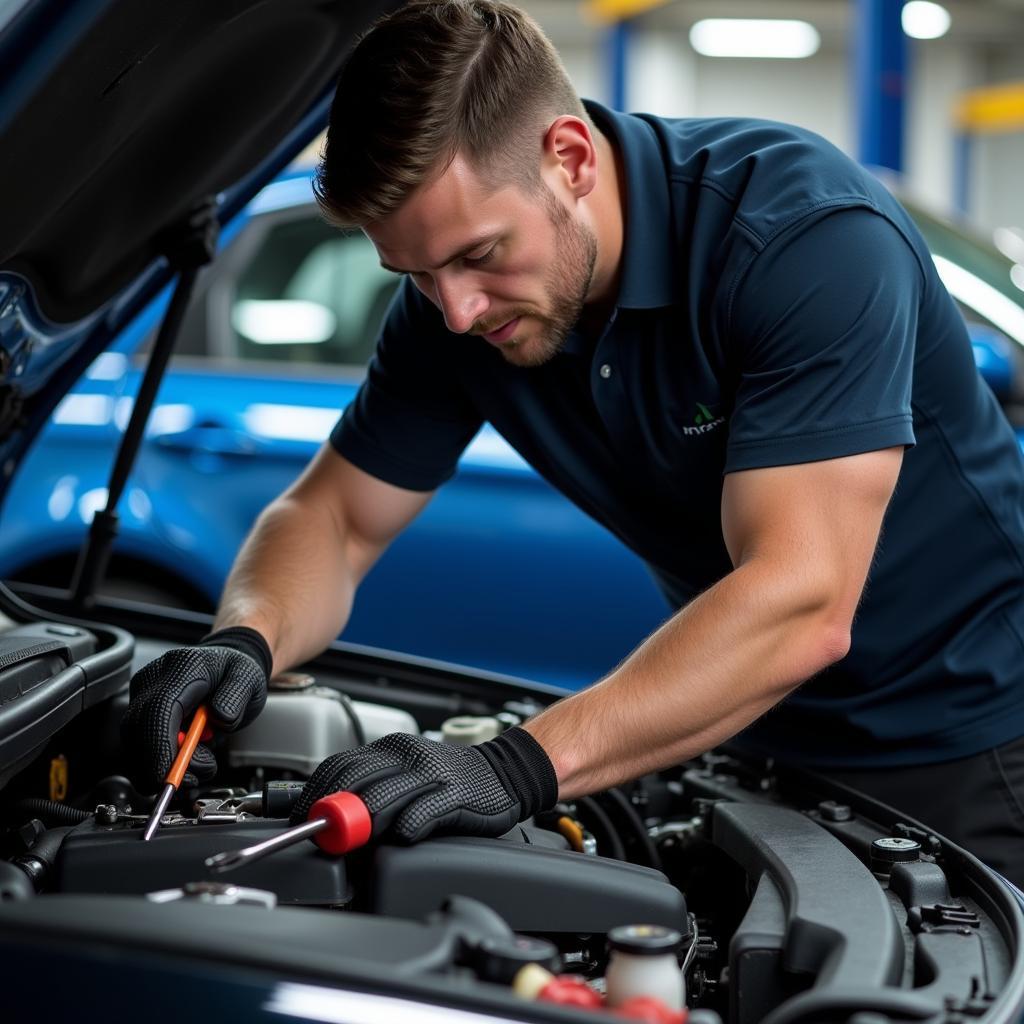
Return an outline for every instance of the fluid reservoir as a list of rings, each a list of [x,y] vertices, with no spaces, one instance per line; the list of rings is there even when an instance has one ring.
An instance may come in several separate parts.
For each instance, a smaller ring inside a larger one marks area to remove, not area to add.
[[[299,673],[287,673],[272,681],[265,708],[251,724],[226,738],[229,764],[234,767],[257,766],[292,770],[308,777],[329,754],[350,749],[393,732],[418,733],[417,722],[403,710],[361,701],[353,701],[333,688],[317,686],[313,677]]]
[[[681,939],[680,933],[670,928],[654,925],[628,925],[612,929],[608,935],[608,943],[611,954],[605,978],[608,1006],[617,1007],[634,997],[653,997],[672,1010],[682,1010],[685,1005],[684,979],[676,955]]]
[[[488,716],[458,716],[446,719],[442,725],[442,736],[444,741],[461,746],[469,746],[488,741],[500,735],[503,730],[503,723],[496,718]]]

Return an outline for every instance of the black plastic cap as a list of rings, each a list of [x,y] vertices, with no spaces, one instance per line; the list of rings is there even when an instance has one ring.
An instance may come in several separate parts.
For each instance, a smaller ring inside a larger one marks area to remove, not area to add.
[[[480,979],[506,985],[511,984],[519,970],[530,964],[538,964],[556,975],[561,969],[561,961],[555,944],[543,939],[519,935],[507,938],[486,938],[478,945],[474,961]]]
[[[608,949],[633,955],[650,956],[674,954],[682,941],[682,936],[678,931],[663,926],[653,925],[629,925],[613,928],[608,935]]]
[[[870,853],[872,869],[885,871],[893,864],[918,860],[921,852],[921,844],[909,838],[891,837],[876,839],[872,844]]]

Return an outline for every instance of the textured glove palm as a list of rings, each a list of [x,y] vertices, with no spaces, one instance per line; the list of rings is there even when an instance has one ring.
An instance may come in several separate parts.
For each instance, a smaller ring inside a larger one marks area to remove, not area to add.
[[[536,812],[552,806],[557,798],[557,780],[551,763],[541,746],[524,730],[515,727],[496,739],[476,746],[462,747],[401,733],[390,734],[365,746],[327,757],[311,776],[293,810],[292,823],[305,821],[314,802],[327,795],[343,790],[358,793],[372,815],[374,839],[386,834],[405,842],[416,842],[435,832],[498,836]]]
[[[253,720],[265,706],[272,658],[267,643],[255,630],[235,626],[209,635],[197,646],[171,650],[139,670],[130,681],[130,704],[121,724],[122,743],[130,759],[136,781],[143,791],[155,791],[160,785],[178,751],[178,733],[201,703],[207,703],[212,727],[225,731],[235,730]],[[214,777],[217,770],[216,760],[210,747],[200,743],[191,760],[184,780],[187,785]]]

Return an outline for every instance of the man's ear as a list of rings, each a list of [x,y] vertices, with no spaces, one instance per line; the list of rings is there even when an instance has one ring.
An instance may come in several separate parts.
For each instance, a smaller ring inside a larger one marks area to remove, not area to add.
[[[595,188],[597,181],[597,150],[591,130],[584,120],[571,115],[563,115],[554,120],[545,134],[542,144],[542,174],[552,187],[559,186],[577,199],[583,198]]]

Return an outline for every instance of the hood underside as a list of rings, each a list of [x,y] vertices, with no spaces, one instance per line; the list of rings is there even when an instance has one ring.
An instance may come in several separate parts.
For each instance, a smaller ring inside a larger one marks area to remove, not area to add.
[[[4,29],[0,39],[3,72],[3,169],[0,173],[0,272],[15,272],[29,283],[39,310],[47,320],[68,324],[89,315],[118,293],[160,254],[162,237],[202,197],[220,193],[272,153],[293,126],[330,87],[356,37],[378,15],[398,4],[379,0],[182,0],[170,3],[124,1],[73,5],[74,21],[67,4],[27,4]]]

